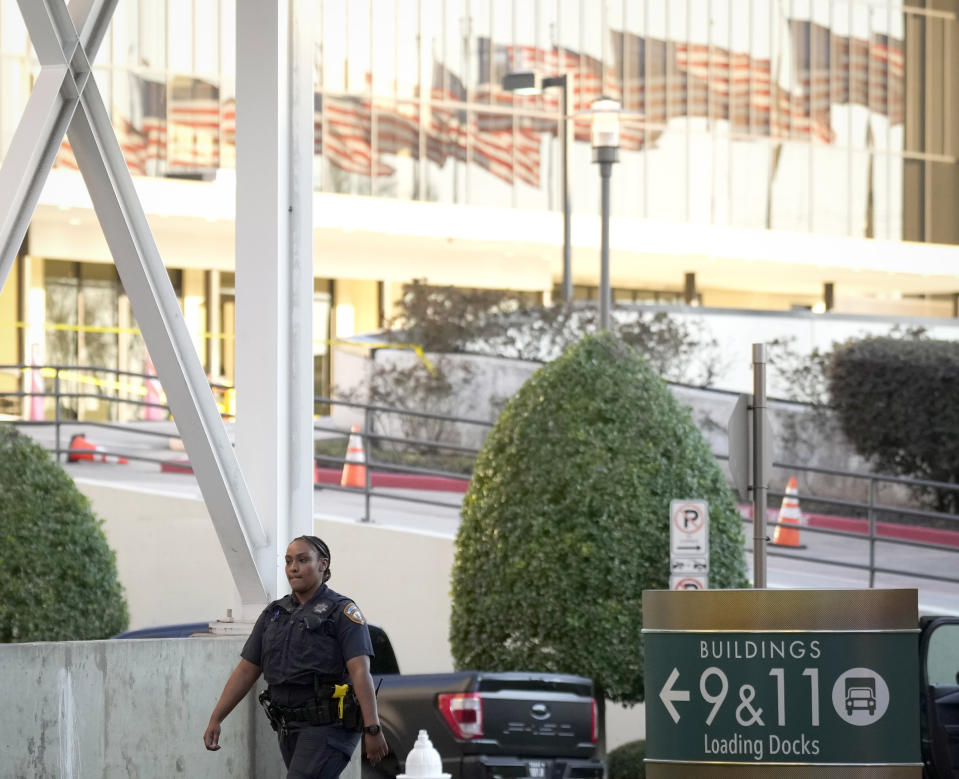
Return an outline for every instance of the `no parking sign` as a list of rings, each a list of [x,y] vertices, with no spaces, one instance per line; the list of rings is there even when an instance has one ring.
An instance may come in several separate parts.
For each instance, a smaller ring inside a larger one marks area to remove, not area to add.
[[[703,590],[708,588],[709,553],[708,538],[708,505],[705,501],[695,500],[673,500],[670,504],[670,581],[669,585],[671,590]]]

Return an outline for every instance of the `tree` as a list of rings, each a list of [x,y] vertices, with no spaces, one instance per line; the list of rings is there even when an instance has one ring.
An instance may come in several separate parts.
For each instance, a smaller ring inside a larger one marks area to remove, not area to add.
[[[128,622],[127,608],[117,576],[114,555],[88,502],[61,467],[52,461],[44,449],[11,426],[0,426],[0,642],[13,642],[102,639],[126,629]]]
[[[578,673],[592,678],[601,694],[628,704],[643,700],[643,659],[640,638],[642,589],[668,586],[669,502],[676,498],[706,499],[710,508],[711,587],[746,586],[742,522],[731,493],[708,446],[690,417],[644,360],[614,336],[606,333],[583,339],[560,358],[540,369],[507,404],[478,456],[458,531],[452,582],[451,646],[457,666],[501,670],[535,670]]]
[[[465,289],[448,286],[431,286],[424,280],[414,280],[397,303],[398,313],[391,321],[388,338],[421,346],[425,351],[437,353],[466,353],[542,362],[553,360],[587,334],[599,330],[596,307],[560,304],[547,306],[529,304],[528,295],[514,291]],[[707,332],[701,321],[671,316],[664,312],[646,312],[619,307],[612,310],[612,328],[622,340],[642,355],[660,375],[671,381],[708,387],[721,368],[717,342]]]
[[[861,455],[870,459],[880,471],[927,480],[952,483],[959,481],[959,408],[955,401],[955,389],[959,384],[959,344],[951,341],[873,337],[845,343],[834,351],[828,370],[829,392],[842,429]],[[939,511],[959,514],[959,491],[918,487],[912,491],[918,498]]]

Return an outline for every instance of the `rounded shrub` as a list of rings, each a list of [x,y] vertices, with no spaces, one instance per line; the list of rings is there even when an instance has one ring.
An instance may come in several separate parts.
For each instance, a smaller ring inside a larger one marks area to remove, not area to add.
[[[669,506],[671,499],[704,499],[710,507],[710,587],[724,588],[746,586],[742,521],[731,493],[708,446],[692,420],[642,358],[610,334],[588,337],[533,375],[508,403],[480,451],[463,509],[452,578],[451,648],[458,667],[577,673],[593,679],[602,695],[627,704],[644,700],[641,591],[669,586]]]
[[[956,386],[959,382],[959,344],[953,341],[908,339],[891,337],[871,337],[844,343],[835,350],[827,370],[829,393],[843,432],[863,457],[867,458],[881,471],[920,479],[955,484],[959,479],[959,405],[955,401]],[[959,491],[918,487],[913,492],[931,507],[949,513],[959,513]]]
[[[608,779],[645,779],[646,775],[644,760],[646,752],[646,742],[642,740],[636,740],[623,744],[610,752],[606,757]]]
[[[0,426],[0,642],[52,641],[106,638],[128,627],[127,608],[117,576],[115,557],[88,502],[61,467],[51,460],[43,448],[8,425]]]

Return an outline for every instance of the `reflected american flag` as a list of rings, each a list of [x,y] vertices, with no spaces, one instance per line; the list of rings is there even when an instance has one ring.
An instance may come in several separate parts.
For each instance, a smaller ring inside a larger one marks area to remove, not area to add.
[[[867,39],[839,35],[810,21],[789,20],[790,61],[780,62],[719,46],[653,38],[626,31],[611,30],[612,65],[572,48],[501,45],[484,36],[476,39],[476,84],[468,88],[462,77],[440,61],[434,62],[427,104],[396,102],[376,96],[316,94],[314,103],[315,151],[340,170],[365,176],[386,177],[396,173],[389,156],[424,157],[440,168],[450,162],[475,164],[503,182],[541,186],[542,140],[561,131],[559,89],[550,89],[534,100],[501,90],[501,78],[508,71],[528,70],[551,75],[566,73],[570,83],[571,115],[583,111],[604,94],[623,103],[622,148],[635,151],[654,147],[672,118],[695,117],[727,122],[733,134],[829,144],[835,141],[831,112],[834,106],[861,105],[895,125],[904,123],[904,41],[877,32]],[[221,99],[219,85],[198,78],[174,75],[167,82],[131,73],[129,115],[115,111],[114,126],[130,172],[141,175],[206,172],[235,164],[235,99]],[[586,116],[573,116],[573,134],[576,142],[589,143],[590,127]],[[78,166],[67,141],[63,141],[55,165],[74,169]],[[531,107],[538,115],[516,117],[516,107]]]

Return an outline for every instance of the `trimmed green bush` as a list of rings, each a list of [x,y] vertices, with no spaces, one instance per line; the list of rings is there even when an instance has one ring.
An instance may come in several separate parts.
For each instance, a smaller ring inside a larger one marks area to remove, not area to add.
[[[956,389],[959,385],[959,343],[939,340],[906,340],[899,338],[877,337],[848,342],[836,348],[828,368],[829,393],[843,431],[861,455],[870,459],[880,471],[922,479],[953,483],[959,482],[959,406],[956,402]],[[959,491],[919,489],[917,493],[929,505],[942,511],[959,514]]]
[[[623,744],[610,752],[607,756],[607,774],[610,779],[645,779],[646,775],[644,760],[646,752],[646,742],[641,739]]]
[[[53,461],[44,449],[11,426],[0,426],[0,642],[102,639],[126,629],[128,622],[127,608],[117,576],[115,557],[85,496],[80,493],[66,472]]]
[[[602,695],[627,704],[644,700],[641,596],[643,589],[669,586],[669,506],[671,499],[705,499],[710,507],[711,587],[722,588],[746,586],[742,521],[732,495],[708,446],[690,416],[640,356],[609,333],[586,338],[532,376],[509,402],[481,449],[464,503],[452,579],[451,647],[457,666],[503,671],[528,670],[577,673],[593,679]]]

